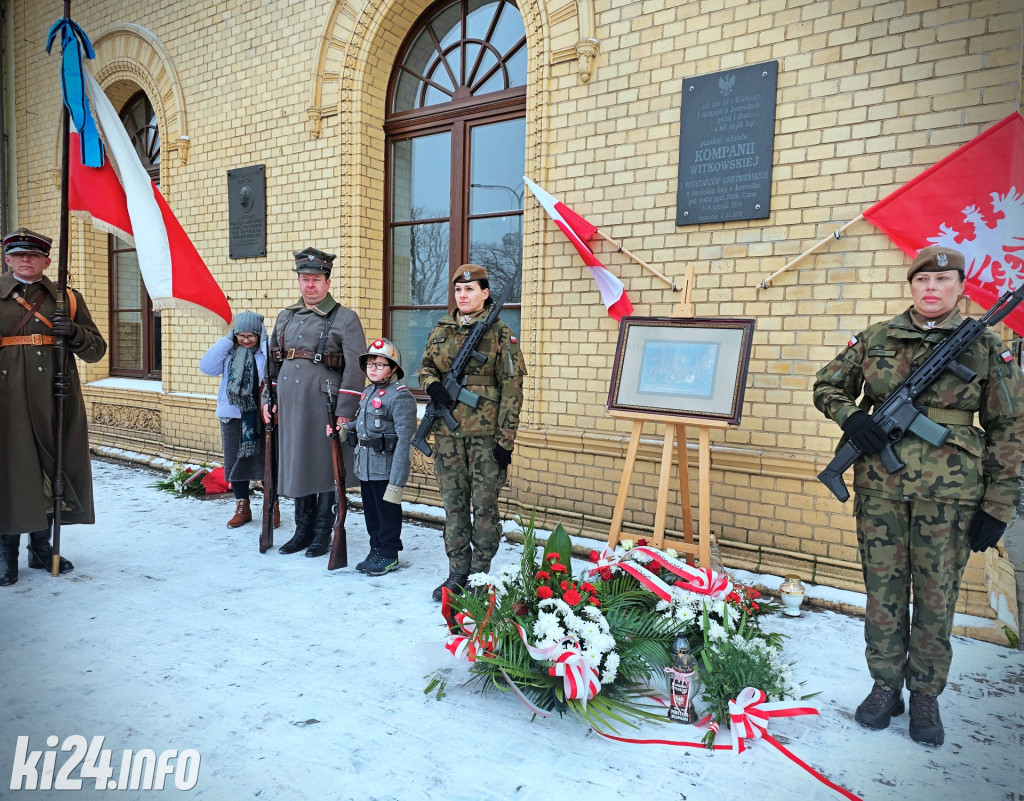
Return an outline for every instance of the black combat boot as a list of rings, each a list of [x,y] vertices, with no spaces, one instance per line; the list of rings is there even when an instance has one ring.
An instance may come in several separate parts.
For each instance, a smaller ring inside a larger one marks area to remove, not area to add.
[[[889,727],[891,717],[900,715],[906,710],[900,689],[893,689],[876,683],[869,694],[858,707],[855,714],[856,721],[865,727],[876,730],[881,730]]]
[[[925,745],[940,746],[944,743],[944,732],[936,697],[928,695],[915,691],[910,692],[910,715],[909,734],[913,740]]]
[[[18,579],[18,555],[20,538],[20,534],[0,535],[0,586],[9,586],[15,584]]]
[[[315,535],[313,540],[305,552],[305,557],[318,557],[327,553],[331,546],[332,537],[335,518],[335,505],[336,493],[330,492],[328,493],[321,493],[317,496],[314,527]]]
[[[291,554],[307,548],[313,540],[316,508],[316,494],[301,496],[295,499],[295,519],[296,525],[295,532],[291,539],[279,548],[280,554]]]
[[[468,581],[468,574],[464,574],[451,573],[446,580],[433,591],[432,596],[434,601],[441,602],[443,597],[443,591],[446,589],[453,593],[461,593]]]
[[[27,548],[29,556],[28,567],[32,569],[51,569],[52,557],[52,548],[50,540],[50,531],[49,529],[29,533],[30,542]],[[61,556],[59,562],[59,574],[67,573],[74,569],[74,565],[67,559]]]

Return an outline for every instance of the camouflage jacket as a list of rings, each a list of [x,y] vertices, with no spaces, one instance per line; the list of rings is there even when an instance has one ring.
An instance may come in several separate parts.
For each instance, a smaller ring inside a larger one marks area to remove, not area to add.
[[[514,444],[523,398],[523,380],[527,372],[519,344],[511,329],[499,319],[485,333],[477,350],[487,358],[483,364],[471,358],[465,372],[466,388],[480,396],[480,401],[475,410],[464,403],[457,403],[452,413],[461,424],[452,432],[440,419],[433,427],[434,436],[470,436],[493,435],[496,444],[511,450]],[[472,324],[486,317],[486,309],[472,316],[468,325],[462,325],[457,321],[462,316],[456,311],[440,320],[429,335],[418,376],[421,388],[425,390],[431,384],[442,379],[454,360]]]
[[[906,500],[924,499],[975,504],[1000,521],[1009,522],[1020,497],[1020,474],[1024,450],[1024,377],[1004,344],[996,334],[989,330],[958,360],[978,375],[974,381],[966,384],[947,371],[917,398],[917,406],[930,409],[959,410],[975,424],[942,422],[941,412],[933,416],[952,432],[942,447],[935,447],[910,432],[892,447],[905,468],[889,475],[877,454],[860,457],[854,464],[854,488],[859,494]],[[887,322],[875,324],[851,339],[846,349],[817,373],[813,391],[815,407],[841,426],[858,408],[869,412],[889,397],[936,345],[960,325],[963,319],[958,309],[930,332],[921,331],[912,324],[909,310]]]

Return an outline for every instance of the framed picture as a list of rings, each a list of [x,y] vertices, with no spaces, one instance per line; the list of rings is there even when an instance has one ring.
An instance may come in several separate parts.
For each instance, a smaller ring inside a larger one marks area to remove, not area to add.
[[[646,414],[657,414],[713,420],[735,425],[740,422],[754,326],[753,319],[663,318],[626,317],[621,320],[607,409]]]

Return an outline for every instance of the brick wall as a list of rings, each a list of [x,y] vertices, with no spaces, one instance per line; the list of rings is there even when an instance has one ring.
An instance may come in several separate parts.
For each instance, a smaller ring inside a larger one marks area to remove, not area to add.
[[[699,2],[596,0],[549,4],[521,2],[529,40],[527,174],[634,253],[675,279],[694,266],[693,306],[700,317],[753,317],[756,325],[742,425],[712,432],[711,526],[723,542],[726,563],[860,589],[852,516],[814,480],[836,443],[838,429],[812,409],[810,391],[814,373],[861,327],[906,308],[905,257],[882,233],[863,221],[761,290],[760,281],[902,184],[1021,105],[1024,13],[1016,1],[710,0]],[[98,43],[98,73],[121,98],[125,83],[153,84],[165,150],[160,179],[168,200],[237,310],[253,308],[272,319],[295,295],[290,251],[312,244],[340,254],[332,291],[360,313],[369,337],[382,326],[383,119],[387,79],[404,36],[428,4],[424,2],[130,2],[98,0],[76,7],[75,18]],[[550,521],[565,520],[596,536],[606,536],[631,426],[604,413],[618,327],[604,313],[593,281],[573,249],[531,200],[524,218],[523,343],[530,371],[524,420],[507,497],[509,509],[539,507]],[[779,61],[771,214],[769,219],[677,227],[674,219],[682,79],[770,60]],[[42,51],[51,18],[35,5],[15,13],[19,223],[57,235],[57,58]],[[199,374],[195,362],[223,329],[190,313],[166,311],[163,393],[119,394],[117,401],[159,408],[159,434],[121,437],[138,447],[171,454],[216,454],[219,445],[211,398],[217,383]],[[252,164],[266,164],[268,256],[260,259],[229,260],[226,172]],[[612,247],[598,241],[597,254],[625,283],[639,315],[670,315],[680,297]],[[108,308],[105,236],[76,223],[73,245],[75,279],[101,322]],[[663,431],[648,425],[626,513],[627,536],[652,526]],[[980,560],[963,604],[981,615],[988,604]],[[575,43],[590,36],[599,42],[589,81],[582,81]],[[436,499],[428,463],[418,461],[413,483],[424,500]],[[669,497],[669,530],[678,534],[680,498]],[[98,442],[119,440],[111,426],[96,426]],[[89,381],[106,376],[106,361],[83,371]],[[175,143],[184,130],[189,138],[187,161]]]

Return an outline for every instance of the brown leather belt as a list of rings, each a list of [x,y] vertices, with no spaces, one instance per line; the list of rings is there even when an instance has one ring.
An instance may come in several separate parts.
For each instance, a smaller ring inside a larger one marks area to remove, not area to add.
[[[495,376],[492,374],[487,374],[483,375],[479,374],[465,376],[464,386],[497,386],[497,382]]]
[[[34,335],[4,337],[0,336],[0,347],[14,346],[19,345],[40,346],[44,345],[48,346],[55,345],[57,341],[57,336],[33,334]]]
[[[344,364],[344,358],[342,354],[330,353],[326,353],[319,355],[315,351],[299,350],[291,347],[291,349],[273,350],[272,357],[275,362],[279,364],[286,360],[290,360],[298,358],[303,359],[307,359],[318,363],[322,361],[325,366],[332,369],[341,369]]]

